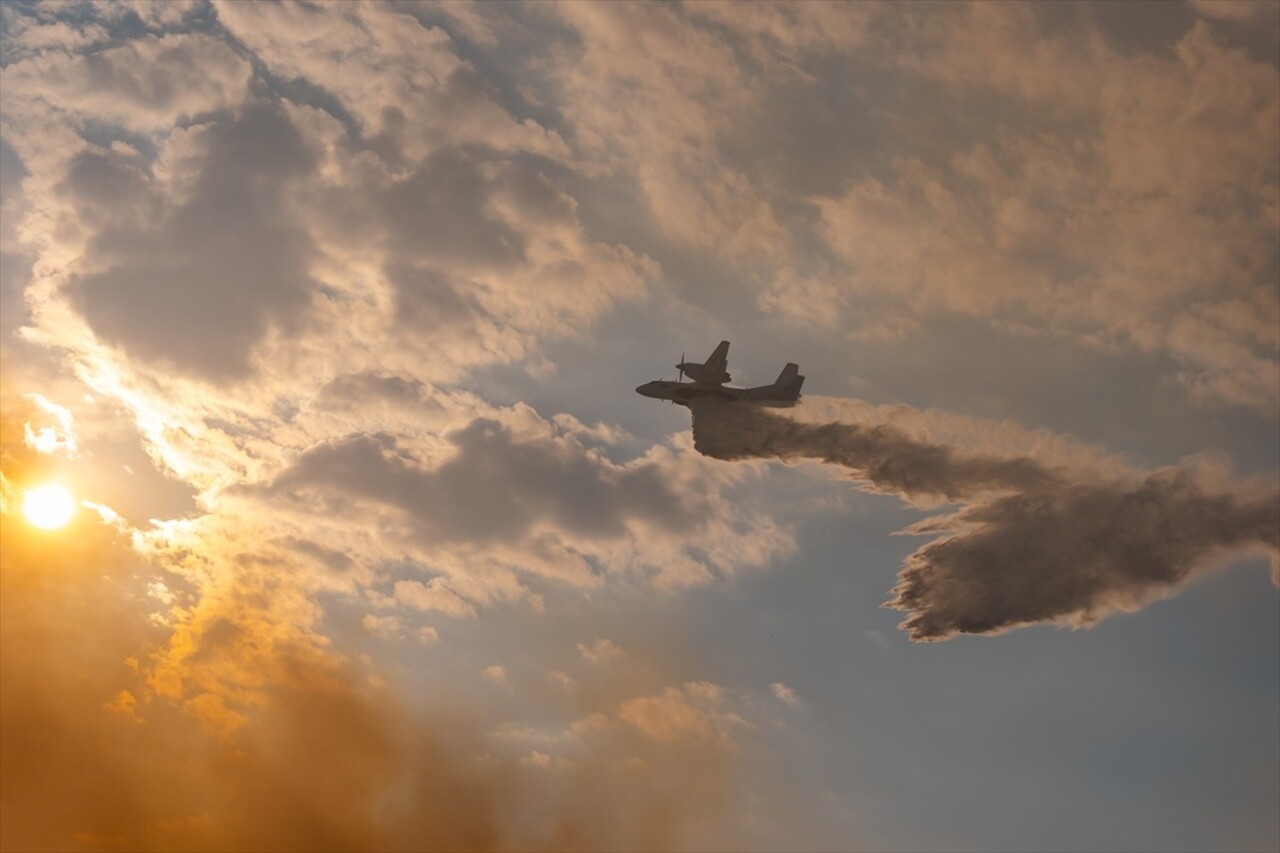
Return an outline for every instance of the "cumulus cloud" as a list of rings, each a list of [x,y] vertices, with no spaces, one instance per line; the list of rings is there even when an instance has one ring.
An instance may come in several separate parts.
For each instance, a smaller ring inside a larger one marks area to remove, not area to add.
[[[899,127],[904,143],[887,171],[853,180],[842,193],[818,199],[827,244],[849,264],[849,285],[886,295],[907,317],[942,309],[986,318],[1014,328],[1041,328],[1091,346],[1166,352],[1181,363],[1177,375],[1192,395],[1273,412],[1280,399],[1280,363],[1276,356],[1280,310],[1273,285],[1277,260],[1274,232],[1280,145],[1280,107],[1275,68],[1221,42],[1204,22],[1195,25],[1166,57],[1127,56],[1113,49],[1095,29],[1046,32],[1033,7],[972,5],[921,19],[899,64],[940,85],[953,105],[912,110]],[[985,96],[1024,116],[986,134],[991,108],[976,107]],[[944,152],[910,141],[927,139],[944,122],[958,139]]]
[[[551,157],[562,157],[568,150],[562,138],[532,120],[515,118],[501,102],[499,91],[460,56],[448,34],[441,28],[423,24],[410,10],[378,4],[354,4],[338,10],[294,4],[258,7],[232,2],[216,4],[219,20],[276,74],[287,79],[308,80],[332,93],[387,159],[414,161],[445,145],[479,144],[492,149],[528,151]]]
[[[1082,6],[1070,25],[1034,5],[968,3],[939,10],[907,5],[753,4],[750,11],[700,3],[655,11],[629,7],[560,6],[556,13],[577,37],[561,50],[570,58],[553,78],[578,150],[600,169],[633,176],[639,198],[668,238],[713,255],[752,291],[761,313],[822,332],[844,327],[863,342],[922,331],[947,314],[965,315],[1015,334],[1048,333],[1082,347],[1114,353],[1150,353],[1170,358],[1168,373],[1197,402],[1244,406],[1269,415],[1280,401],[1280,304],[1274,288],[1278,258],[1274,235],[1280,182],[1280,99],[1274,64],[1249,55],[1207,21],[1196,22],[1174,43],[1122,50]],[[1271,8],[1265,4],[1208,3],[1196,8],[1208,17],[1241,19]]]
[[[285,497],[307,485],[333,485],[338,495],[386,497],[388,503],[402,507],[415,524],[423,526],[418,535],[431,542],[503,540],[523,536],[547,522],[585,537],[611,538],[623,534],[623,517],[634,517],[683,531],[693,526],[697,511],[668,490],[652,468],[613,469],[571,440],[521,441],[497,421],[478,420],[450,434],[454,455],[438,467],[426,470],[389,435],[362,435],[309,450],[270,484],[272,496]]]
[[[776,250],[785,251],[789,235],[775,200],[777,187],[741,161],[753,138],[777,132],[766,116],[772,91],[810,78],[805,66],[810,59],[859,48],[869,15],[865,9],[823,3],[759,4],[741,8],[715,2],[649,9],[620,5],[561,4],[550,11],[575,37],[559,47],[563,55],[552,71],[550,83],[575,138],[577,151],[591,169],[631,176],[655,224],[669,238],[727,258],[774,266]]]
[[[1244,552],[1263,552],[1280,563],[1280,486],[1273,481],[1237,483],[1206,465],[1189,464],[1117,479],[1100,477],[1089,471],[1049,465],[1031,456],[977,454],[915,438],[893,427],[872,423],[805,423],[763,410],[707,401],[693,405],[695,446],[703,453],[720,459],[771,458],[784,460],[815,459],[847,469],[868,490],[914,500],[958,502],[959,510],[916,523],[903,532],[937,537],[908,556],[889,606],[909,613],[902,626],[915,641],[943,640],[960,633],[989,634],[1043,621],[1085,626],[1114,611],[1131,611],[1171,591],[1224,558]]]
[[[223,31],[123,37],[104,51],[65,41],[62,50],[46,50],[35,43],[72,25],[56,8],[7,12],[6,38],[17,44],[5,69],[4,134],[25,167],[16,224],[5,236],[37,259],[24,292],[32,317],[24,337],[69,352],[82,376],[99,393],[121,400],[148,429],[145,437],[166,466],[206,487],[268,447],[292,441],[292,416],[342,376],[393,375],[418,385],[459,377],[476,366],[533,357],[543,339],[576,334],[619,302],[643,297],[656,265],[625,247],[588,238],[558,162],[564,143],[532,121],[516,119],[441,31],[384,5],[318,10],[296,5],[258,11],[230,4],[217,15],[243,42],[228,41]],[[291,81],[322,73],[346,108],[318,95],[320,84],[279,86],[277,78],[254,73],[254,61]],[[202,77],[203,86],[187,86],[167,62]],[[148,27],[178,26],[167,16],[143,15]],[[329,61],[346,63],[350,75],[328,76]],[[294,36],[276,41],[274,25],[287,25]],[[76,80],[93,77],[92,99]],[[125,26],[109,15],[103,29]]]
[[[69,25],[58,21],[20,27],[11,37],[18,61],[6,65],[6,113],[18,119],[20,125],[35,119],[40,109],[50,108],[82,121],[88,119],[117,123],[130,130],[144,132],[170,128],[178,121],[235,105],[243,97],[252,72],[248,62],[223,40],[205,33],[146,35],[100,51],[76,50],[87,46],[65,41]],[[44,46],[70,49],[40,49]],[[99,39],[106,34],[99,28]]]
[[[655,448],[636,460],[621,465],[581,441],[574,431],[541,419],[525,408],[494,411],[437,437],[362,433],[320,443],[295,456],[267,481],[232,490],[225,499],[263,507],[283,525],[305,529],[318,515],[345,520],[326,524],[327,532],[311,532],[338,549],[357,549],[369,559],[389,562],[409,557],[430,579],[402,577],[393,581],[392,600],[406,607],[460,617],[502,601],[526,600],[537,606],[536,584],[547,581],[577,589],[595,588],[613,578],[638,577],[664,589],[695,585],[761,565],[794,547],[789,532],[758,512],[745,512],[724,495],[739,477],[733,472],[714,470],[687,447]]]
[[[157,359],[181,370],[220,378],[249,371],[253,349],[272,328],[296,329],[316,284],[306,274],[314,248],[303,233],[290,223],[289,209],[283,202],[288,185],[311,168],[305,143],[282,109],[274,105],[249,103],[232,121],[193,132],[188,153],[197,163],[189,198],[169,209],[146,198],[146,182],[139,168],[105,152],[86,152],[71,163],[64,183],[70,202],[104,224],[89,246],[84,266],[66,284],[71,299],[98,337],[146,359]],[[147,207],[148,220],[131,227],[121,222],[117,208],[133,203]]]

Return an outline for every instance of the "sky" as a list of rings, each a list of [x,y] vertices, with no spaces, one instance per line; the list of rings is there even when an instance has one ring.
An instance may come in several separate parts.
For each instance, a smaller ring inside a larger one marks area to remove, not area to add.
[[[1280,12],[1277,3],[249,3],[0,3],[0,849],[11,850],[452,850],[1265,851],[1280,848]],[[688,408],[636,395],[634,387],[706,356],[727,339],[732,385],[766,385],[790,361],[808,378],[792,410],[709,403]],[[68,522],[38,512],[38,498],[62,495]]]

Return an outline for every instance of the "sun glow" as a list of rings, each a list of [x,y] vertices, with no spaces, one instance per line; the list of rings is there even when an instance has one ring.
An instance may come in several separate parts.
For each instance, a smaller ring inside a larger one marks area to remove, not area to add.
[[[62,527],[70,521],[76,510],[77,506],[75,498],[67,488],[57,483],[51,483],[25,491],[21,510],[27,521],[39,528],[50,530]]]

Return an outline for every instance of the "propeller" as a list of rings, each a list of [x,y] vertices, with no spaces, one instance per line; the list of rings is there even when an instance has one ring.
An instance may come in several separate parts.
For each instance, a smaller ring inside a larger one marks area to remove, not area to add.
[[[678,382],[682,382],[684,376],[683,365],[685,362],[685,355],[683,351],[682,352],[680,362],[677,366],[679,370],[679,377]]]

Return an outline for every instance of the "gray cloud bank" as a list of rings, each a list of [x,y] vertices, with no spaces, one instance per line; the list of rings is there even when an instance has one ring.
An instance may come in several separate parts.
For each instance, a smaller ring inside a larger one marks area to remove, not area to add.
[[[773,458],[783,460],[814,459],[846,468],[870,490],[915,501],[944,500],[959,504],[957,511],[923,520],[903,532],[936,537],[907,557],[889,606],[909,613],[902,626],[915,641],[945,640],[959,633],[992,634],[1045,620],[1085,626],[1113,611],[1131,611],[1168,592],[1230,553],[1264,551],[1280,564],[1280,486],[1273,482],[1231,483],[1202,466],[1185,464],[1123,479],[1108,480],[1067,467],[1053,467],[1030,456],[978,455],[913,437],[891,426],[855,423],[805,424],[771,412],[710,401],[693,406],[694,446],[705,455],[726,460]]]

